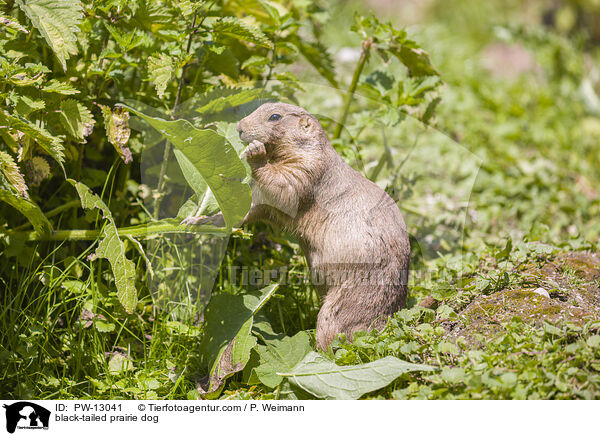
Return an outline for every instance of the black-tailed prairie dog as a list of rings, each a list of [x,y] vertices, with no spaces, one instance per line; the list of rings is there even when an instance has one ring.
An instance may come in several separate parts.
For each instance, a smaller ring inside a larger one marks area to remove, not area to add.
[[[252,206],[243,222],[247,223],[259,220],[269,221],[296,235],[310,267],[312,280],[323,298],[323,304],[318,316],[316,332],[317,348],[325,349],[339,332],[351,339],[355,331],[383,327],[388,317],[406,305],[410,245],[404,221],[398,206],[382,189],[349,166],[332,147],[324,130],[316,118],[300,107],[282,103],[266,103],[240,121],[237,128],[241,139],[249,144],[243,155],[252,169]]]

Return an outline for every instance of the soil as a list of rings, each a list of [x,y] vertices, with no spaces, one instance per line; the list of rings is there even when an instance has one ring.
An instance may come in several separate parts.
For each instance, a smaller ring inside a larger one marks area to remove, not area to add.
[[[455,337],[463,337],[469,342],[481,342],[481,336],[490,337],[503,330],[503,323],[510,322],[515,316],[535,325],[541,325],[544,321],[555,323],[563,320],[581,325],[590,320],[600,320],[600,257],[599,253],[572,252],[559,255],[539,266],[526,266],[525,273],[528,277],[527,286],[505,290],[489,295],[482,295],[476,298],[463,310],[458,315],[458,320],[448,325],[449,335]]]

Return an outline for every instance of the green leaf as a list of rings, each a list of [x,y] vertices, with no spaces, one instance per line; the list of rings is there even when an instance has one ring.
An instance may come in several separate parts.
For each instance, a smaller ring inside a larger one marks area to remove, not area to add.
[[[77,280],[66,280],[61,283],[61,288],[65,289],[67,292],[75,294],[80,296],[84,294],[89,291],[87,284],[81,281]]]
[[[276,291],[279,285],[273,284],[264,288],[257,294],[236,295],[228,294],[219,294],[212,297],[205,311],[205,327],[204,334],[200,347],[201,354],[204,362],[209,364],[209,376],[208,383],[202,389],[205,396],[209,398],[217,394],[223,386],[224,380],[232,374],[243,369],[250,356],[250,351],[256,344],[256,338],[251,333],[253,317],[257,313]]]
[[[124,32],[120,32],[117,28],[108,24],[105,21],[104,24],[123,52],[131,50],[141,44],[144,40],[144,36],[140,35],[136,36],[137,31],[135,29],[128,34]]]
[[[175,3],[176,7],[180,10],[183,16],[187,17],[189,16],[200,7],[203,5],[201,3],[197,3],[193,0],[179,0],[179,1]]]
[[[37,100],[39,99],[34,100],[28,97],[24,96],[20,96],[19,101],[16,106],[16,110],[21,116],[26,117],[30,114],[34,112],[45,108],[45,102],[42,100]]]
[[[31,186],[35,186],[39,185],[42,181],[46,179],[50,176],[51,170],[47,160],[41,156],[34,156],[26,162],[27,173],[29,182]]]
[[[211,91],[200,96],[198,100],[198,106],[195,111],[204,115],[224,112],[229,109],[248,103],[260,98],[267,98],[271,95],[265,95],[265,91],[261,89],[227,88],[216,88]]]
[[[260,382],[269,387],[274,388],[281,384],[284,378],[277,373],[285,372],[287,373],[292,372],[294,367],[312,350],[310,344],[310,336],[305,332],[300,332],[292,337],[285,337],[279,341],[278,339],[268,341],[266,346],[258,346],[257,350],[260,360],[260,365],[253,369]]]
[[[254,55],[247,59],[243,62],[240,68],[245,69],[249,67],[255,67],[268,65],[270,61],[267,57]]]
[[[227,294],[223,294],[213,295],[205,311],[205,326],[204,336],[200,347],[204,357],[213,362],[223,350],[237,334],[245,323],[262,307],[275,292],[278,287],[277,283],[264,288],[256,294],[237,295]]]
[[[106,222],[102,230],[100,242],[94,254],[95,258],[104,258],[108,260],[111,266],[115,280],[115,285],[117,289],[117,296],[120,302],[128,313],[132,313],[137,305],[137,291],[135,287],[135,279],[136,273],[134,263],[125,256],[125,247],[119,236],[117,228],[111,212],[104,202],[86,186],[82,183],[67,178],[67,181],[76,188],[81,200],[82,207],[86,209],[100,209]]]
[[[444,368],[440,374],[442,379],[447,382],[453,384],[461,382],[464,382],[465,378],[465,369],[461,368]]]
[[[600,348],[600,335],[593,335],[595,336],[590,336],[587,340],[587,345],[588,345],[593,348]]]
[[[295,37],[290,41],[296,46],[300,52],[313,66],[331,85],[337,88],[338,84],[335,78],[335,68],[332,59],[325,46],[318,42],[314,42],[310,43],[298,37]]]
[[[0,123],[5,125],[10,128],[20,131],[31,138],[58,162],[62,165],[64,158],[64,148],[62,145],[60,138],[55,137],[43,128],[26,119],[8,114],[0,110]]]
[[[283,5],[273,2],[266,0],[258,0],[258,2],[267,12],[275,24],[279,27],[281,23],[281,15],[278,8],[282,8],[286,13],[287,11]]]
[[[152,56],[148,60],[148,70],[150,78],[154,83],[159,98],[162,98],[167,86],[174,76],[175,70],[175,65],[171,57],[163,52]]]
[[[224,36],[231,37],[236,39],[253,43],[260,46],[272,49],[273,45],[266,35],[260,31],[257,27],[252,26],[235,17],[227,17],[219,19],[215,22],[212,29],[218,40]]]
[[[518,378],[517,374],[508,372],[504,373],[500,376],[500,378],[501,382],[505,385],[510,386],[508,387],[513,386],[518,382]]]
[[[95,328],[100,332],[105,333],[106,333],[114,331],[116,327],[114,323],[107,322],[99,319],[98,319],[94,321]]]
[[[253,320],[251,316],[242,326],[236,335],[224,349],[218,357],[210,371],[209,382],[208,386],[206,390],[201,386],[203,396],[208,399],[216,397],[220,392],[226,379],[235,373],[243,370],[250,358],[250,352],[256,345],[257,341],[256,337],[251,335],[251,332]]]
[[[57,81],[59,80],[51,79],[42,89],[42,91],[50,93],[57,93],[63,95],[73,95],[81,92],[76,89],[68,83]]]
[[[543,328],[544,332],[550,334],[550,335],[561,336],[564,334],[563,330],[545,321],[543,323]]]
[[[318,398],[327,399],[357,399],[366,393],[385,387],[401,375],[407,372],[418,371],[433,371],[437,369],[431,366],[406,362],[391,356],[364,364],[348,366],[339,366],[316,352],[310,352],[290,373],[279,373],[279,375],[287,377],[294,384]]]
[[[422,49],[417,47],[412,41],[406,41],[406,43],[401,45],[392,44],[390,47],[390,51],[405,65],[409,72],[409,75],[414,77],[433,76],[437,76],[438,72],[432,66],[428,53]]]
[[[80,0],[17,0],[17,3],[31,21],[35,28],[40,32],[59,60],[64,70],[66,71],[66,62],[70,57],[70,55],[76,55],[78,51],[76,34],[79,30],[79,25],[82,19],[83,9]]]
[[[223,46],[212,46],[210,50],[206,53],[203,64],[214,75],[219,75],[224,74],[237,80],[239,77],[239,62],[233,51]]]
[[[505,246],[501,251],[497,252],[494,256],[496,260],[503,260],[509,258],[510,254],[511,254],[513,245],[512,244],[512,238],[509,236],[507,239],[507,241]]]
[[[5,152],[0,151],[0,170],[8,182],[17,192],[22,197],[28,200],[28,187],[25,182],[24,178],[12,156]]]
[[[24,215],[30,222],[38,234],[43,235],[48,234],[52,232],[52,226],[37,204],[28,199],[19,196],[3,189],[0,189],[0,200],[12,206]]]
[[[197,201],[196,204],[195,216],[208,215],[215,214],[219,209],[219,205],[212,192],[197,169],[181,151],[175,148],[173,151],[178,162],[185,179],[189,185],[195,192]]]
[[[163,119],[146,115],[132,108],[127,108],[142,118],[181,151],[197,170],[211,190],[222,211],[227,227],[231,228],[243,219],[250,206],[251,200],[251,194],[249,186],[246,180],[248,176],[247,170],[235,150],[226,140],[223,136],[212,130],[195,128],[192,124],[185,120],[167,121]]]
[[[18,70],[10,74],[7,78],[11,83],[17,86],[26,86],[37,85],[41,83],[43,79],[43,72],[39,71],[32,71],[28,69],[18,69]]]
[[[111,356],[111,357],[108,363],[108,372],[112,374],[119,374],[123,372],[134,370],[134,366],[131,359],[122,354],[116,353]]]
[[[131,163],[133,159],[131,151],[127,146],[131,131],[129,125],[129,113],[125,110],[123,108],[117,107],[112,110],[108,106],[101,105],[105,128],[108,139],[125,163]]]
[[[61,122],[69,134],[73,137],[82,141],[90,134],[95,122],[91,113],[87,107],[73,99],[69,99],[61,102]]]
[[[264,315],[260,314],[255,318],[253,325],[253,334],[266,343],[274,339],[283,339],[286,335],[282,333],[276,333],[273,329],[270,323]]]
[[[438,352],[443,353],[447,353],[455,355],[461,354],[460,353],[458,346],[450,342],[447,342],[443,341],[438,344]]]
[[[23,33],[29,33],[29,31],[13,18],[6,15],[2,12],[0,10],[0,25],[5,26],[11,29],[16,30]]]
[[[382,23],[373,16],[365,17],[356,14],[354,18],[354,24],[352,30],[360,34],[364,39],[371,37],[379,54],[386,63],[389,59],[389,53],[395,56],[399,61],[403,63],[408,70],[410,76],[414,77],[439,76],[438,72],[432,66],[429,55],[413,41],[407,38],[407,34],[405,30],[400,30],[394,29],[390,23]]]
[[[454,319],[457,317],[457,314],[452,307],[449,306],[444,304],[445,305],[442,305],[436,309],[436,316],[441,319],[449,318]]]
[[[229,143],[233,146],[239,156],[245,149],[246,145],[241,141],[237,127],[237,123],[233,122],[217,121],[215,123],[217,128],[217,132],[226,138]],[[248,164],[243,160],[243,164],[246,165]],[[248,169],[248,173],[252,170]]]
[[[439,97],[435,97],[430,102],[427,106],[427,107],[422,117],[422,121],[426,124],[430,123],[429,122],[433,117],[435,113],[437,106],[441,103],[442,99]]]

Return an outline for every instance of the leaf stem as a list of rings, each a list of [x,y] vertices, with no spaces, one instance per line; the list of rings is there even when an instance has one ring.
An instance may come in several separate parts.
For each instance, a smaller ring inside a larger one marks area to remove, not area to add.
[[[117,229],[119,236],[129,239],[131,237],[146,237],[166,233],[197,233],[219,235],[225,235],[230,234],[226,228],[215,227],[211,225],[199,225],[191,228],[181,224],[175,220],[166,222],[160,222],[121,228]],[[103,230],[56,230],[45,235],[41,235],[34,231],[20,231],[10,230],[1,232],[0,236],[8,236],[17,239],[22,239],[28,241],[36,241],[95,240],[101,236]],[[243,237],[248,237],[249,234],[240,229],[233,229],[232,234]]]
[[[368,58],[369,52],[373,44],[373,38],[370,37],[363,41],[362,46],[361,54],[355,69],[350,87],[345,96],[342,112],[332,138],[334,140],[339,138],[342,132],[342,130],[349,112],[350,107],[357,87],[360,76]]]
[[[272,76],[273,70],[273,64],[274,66],[276,60],[277,40],[277,34],[278,33],[274,32],[273,41],[272,40],[273,46],[273,48],[271,52],[271,61],[269,64],[269,68],[267,76],[265,78],[263,87],[265,90]]]

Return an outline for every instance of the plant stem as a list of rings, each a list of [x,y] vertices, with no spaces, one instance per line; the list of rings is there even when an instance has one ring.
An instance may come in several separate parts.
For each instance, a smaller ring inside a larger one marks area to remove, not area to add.
[[[74,207],[78,207],[81,203],[79,199],[75,199],[77,200],[72,200],[66,203],[51,210],[45,214],[47,218],[49,218],[57,215],[63,211]]]
[[[275,63],[276,58],[277,42],[277,34],[275,31],[273,41],[273,49],[271,53],[271,61],[269,64],[269,68],[267,76],[265,78],[263,87],[265,90],[271,78],[273,70],[273,66]]]
[[[198,233],[218,235],[228,235],[227,228],[221,228],[210,225],[199,225],[192,228],[174,221],[175,222],[160,222],[134,226],[119,228],[118,231],[120,237],[145,237],[165,233]],[[41,235],[34,231],[13,231],[8,231],[0,232],[0,236],[9,236],[13,238],[29,241],[34,241],[95,240],[101,236],[103,230],[57,230],[45,235]],[[233,229],[232,234],[246,238],[249,234],[239,229]]]
[[[350,87],[347,92],[344,100],[342,113],[340,117],[335,131],[332,138],[334,140],[339,138],[346,120],[358,83],[360,76],[368,58],[369,52],[373,44],[373,38],[370,37],[363,41],[362,46],[361,54],[354,72]]]
[[[182,71],[181,78],[179,82],[173,109],[171,115],[171,119],[174,119],[174,115],[176,110],[179,103],[180,98],[182,90],[187,63],[183,66]],[[189,54],[191,49],[192,39],[193,38],[197,15],[194,12],[190,33],[188,39],[186,50],[186,54]]]
[[[165,177],[168,164],[168,160],[171,149],[171,144],[169,141],[165,141],[165,146],[163,154],[162,162],[160,170],[159,177],[155,199],[154,204],[154,218],[157,219],[159,218],[159,213],[160,205],[162,201],[162,192],[164,189],[165,181]]]
[[[154,207],[154,218],[159,219],[159,211],[162,200],[162,195],[165,183],[165,177],[168,165],[169,156],[171,151],[172,144],[168,141],[166,141],[160,170]],[[181,77],[179,81],[174,104],[171,113],[171,119],[174,120],[175,112],[179,103],[184,81],[186,66],[185,64],[182,69]],[[189,54],[191,47],[196,21],[196,13],[194,13],[190,32],[188,36],[188,40],[186,49],[186,53]]]
[[[45,213],[46,218],[50,218],[59,214],[64,211],[74,207],[78,207],[81,204],[79,199],[75,200],[72,200]],[[26,223],[14,228],[12,231],[18,231],[26,228],[32,225],[29,221]]]

